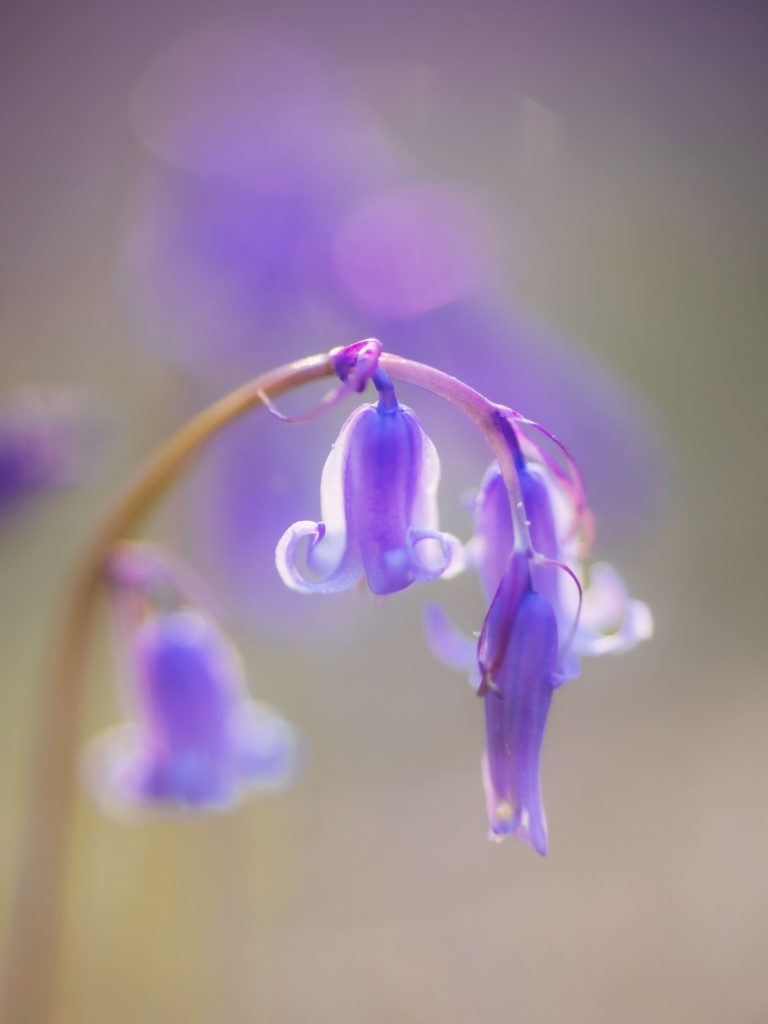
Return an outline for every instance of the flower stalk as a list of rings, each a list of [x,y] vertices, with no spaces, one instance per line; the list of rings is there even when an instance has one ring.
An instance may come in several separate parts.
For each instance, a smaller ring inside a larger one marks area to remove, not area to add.
[[[8,941],[0,1019],[37,1024],[49,1018],[55,973],[56,943],[61,906],[61,891],[65,870],[66,840],[72,805],[74,770],[84,692],[87,641],[108,558],[118,543],[132,536],[197,453],[219,431],[245,413],[303,385],[339,373],[338,350],[281,366],[248,382],[206,408],[173,435],[148,462],[96,528],[77,569],[67,601],[34,743],[30,794],[20,857],[20,869]],[[500,468],[508,492],[515,529],[515,550],[531,557],[530,539],[517,469],[503,425],[508,422],[504,411],[462,382],[434,368],[393,354],[381,353],[377,364],[392,380],[420,387],[457,406],[484,435]]]

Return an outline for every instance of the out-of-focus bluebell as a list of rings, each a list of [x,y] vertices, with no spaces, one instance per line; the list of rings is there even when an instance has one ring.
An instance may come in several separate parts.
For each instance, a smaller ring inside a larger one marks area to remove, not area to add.
[[[89,791],[104,808],[119,812],[143,810],[190,812],[228,809],[249,792],[280,789],[293,780],[301,763],[302,742],[295,728],[265,705],[252,701],[247,695],[241,661],[235,649],[212,618],[201,609],[185,603],[190,570],[178,574],[178,563],[153,546],[125,544],[117,551],[110,568],[110,584],[116,615],[117,632],[125,667],[124,691],[130,722],[107,731],[89,744],[84,756],[84,778]]]
[[[72,396],[60,391],[51,391],[28,386],[7,397],[0,408],[0,519],[30,497],[71,485],[81,478],[88,440],[86,419],[83,408]]]
[[[131,309],[139,314],[142,338],[193,369],[242,374],[317,348],[328,348],[354,334],[354,307],[335,268],[334,244],[338,228],[355,204],[400,174],[401,161],[388,137],[329,57],[307,45],[266,37],[245,28],[241,31],[211,30],[184,37],[155,59],[138,82],[132,102],[132,119],[137,135],[159,161],[151,164],[131,222],[124,262],[124,282]]]
[[[488,287],[492,266],[486,218],[475,196],[462,187],[418,180],[418,173],[333,59],[309,46],[243,31],[202,31],[177,41],[151,63],[138,81],[131,104],[134,129],[151,154],[126,235],[122,268],[123,293],[140,328],[136,337],[220,386],[273,363],[372,335],[366,327],[429,311]]]

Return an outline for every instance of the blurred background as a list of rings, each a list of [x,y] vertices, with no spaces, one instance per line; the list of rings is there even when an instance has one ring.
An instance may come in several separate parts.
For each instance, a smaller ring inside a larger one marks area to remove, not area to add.
[[[0,35],[0,449],[1,658],[0,895],[5,920],[14,884],[32,741],[55,627],[78,552],[122,481],[187,416],[242,379],[289,359],[375,334],[387,349],[428,361],[544,421],[568,441],[583,466],[598,520],[598,555],[612,560],[656,615],[655,639],[621,658],[593,661],[554,701],[543,766],[551,855],[543,861],[522,843],[488,844],[479,772],[483,715],[463,681],[431,661],[418,624],[424,599],[444,600],[465,627],[476,628],[482,601],[471,577],[373,602],[357,593],[323,601],[283,592],[272,567],[273,544],[291,521],[319,516],[319,470],[347,410],[303,428],[252,415],[214,442],[153,521],[150,535],[171,544],[203,572],[248,665],[253,692],[298,722],[313,748],[310,769],[292,792],[250,803],[231,817],[128,827],[103,818],[81,797],[72,820],[57,1022],[468,1021],[496,1015],[522,1022],[761,1022],[768,1019],[768,823],[766,816],[768,697],[765,674],[766,374],[766,13],[761,4],[392,3],[367,9],[344,2],[135,4],[6,5]],[[403,388],[443,455],[443,524],[466,538],[470,524],[460,496],[481,479],[486,453],[458,416]],[[106,618],[92,640],[83,741],[120,718]]]

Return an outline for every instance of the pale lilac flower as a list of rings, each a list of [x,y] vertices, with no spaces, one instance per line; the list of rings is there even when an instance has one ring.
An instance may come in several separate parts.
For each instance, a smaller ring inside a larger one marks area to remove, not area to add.
[[[461,546],[456,538],[438,530],[437,489],[441,470],[437,451],[412,410],[398,403],[391,385],[381,386],[379,402],[358,407],[345,422],[323,469],[321,484],[321,522],[298,521],[284,533],[276,548],[276,564],[282,580],[294,590],[309,593],[332,593],[348,589],[364,576],[372,593],[382,595],[401,590],[416,582],[424,582],[461,569]],[[296,562],[298,545],[308,538],[307,567],[317,578],[304,576]]]
[[[112,584],[118,588],[118,611],[129,610],[118,622],[127,662],[128,681],[124,691],[130,710],[130,722],[112,729],[91,742],[84,759],[86,784],[99,803],[118,811],[149,809],[187,812],[226,809],[250,792],[279,789],[294,780],[301,762],[302,742],[296,729],[269,708],[248,698],[239,655],[211,617],[197,608],[177,605],[179,594],[174,592],[174,565],[147,558],[127,544],[119,553],[124,563],[133,560],[136,564],[113,574]],[[148,610],[155,603],[169,605],[169,610]]]

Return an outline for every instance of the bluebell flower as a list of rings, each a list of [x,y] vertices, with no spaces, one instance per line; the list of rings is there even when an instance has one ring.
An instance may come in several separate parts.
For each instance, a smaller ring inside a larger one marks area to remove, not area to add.
[[[518,472],[533,549],[537,556],[529,566],[533,586],[550,604],[557,620],[559,641],[558,683],[575,678],[580,672],[578,656],[625,652],[653,634],[652,612],[644,602],[632,598],[618,572],[606,563],[586,564],[578,521],[579,512],[574,496],[547,466],[527,458]],[[489,603],[505,574],[515,541],[507,490],[497,463],[487,470],[474,506],[474,534],[467,547],[467,560],[475,566],[486,599]],[[468,671],[474,686],[478,679],[474,664],[474,642],[455,628],[438,606],[428,606],[425,612],[427,635],[434,653],[452,668]],[[582,585],[582,596],[572,577],[563,567],[569,569]]]
[[[533,549],[541,558],[532,562],[531,573],[534,587],[548,599],[556,614],[561,644],[565,644],[571,632],[569,650],[561,650],[562,681],[579,674],[577,656],[625,652],[652,635],[652,617],[647,604],[631,597],[618,572],[606,563],[588,564],[579,520],[580,512],[576,497],[548,467],[528,458],[519,473]],[[498,466],[493,465],[488,470],[479,495],[475,534],[469,545],[478,565],[478,572],[491,580],[500,577],[512,548],[512,526],[509,503]],[[572,578],[559,568],[566,565],[582,583],[583,596],[579,615],[579,593]],[[483,516],[493,522],[493,529],[484,529]]]
[[[540,771],[541,750],[553,689],[557,682],[558,640],[555,616],[549,602],[532,588],[526,556],[516,555],[508,560],[508,567],[490,607],[481,635],[478,652],[481,675],[487,684],[484,700],[486,732],[486,747],[483,759],[483,775],[491,839],[498,840],[515,833],[530,843],[540,855],[547,853],[547,828],[541,794]]]
[[[578,590],[573,580],[564,574],[560,566],[562,553],[558,542],[554,511],[539,467],[533,463],[521,460],[517,470],[533,549],[539,557],[529,566],[532,585],[548,602],[556,615],[559,637],[558,676],[560,683],[579,675],[579,664],[573,652],[573,630],[579,610]],[[506,486],[498,467],[495,463],[486,473],[476,502],[474,534],[469,546],[488,601],[504,575],[514,544],[514,532]],[[562,599],[563,591],[574,600]]]
[[[471,684],[485,701],[486,747],[482,765],[491,839],[497,840],[514,833],[527,841],[542,855],[547,851],[547,827],[541,796],[540,765],[543,738],[553,689],[580,674],[578,655],[625,651],[652,634],[652,618],[647,605],[630,597],[617,571],[602,563],[587,569],[583,561],[591,523],[579,486],[539,454],[537,447],[523,438],[515,460],[532,550],[515,544],[515,531],[506,484],[496,463],[488,469],[474,506],[474,534],[468,546],[468,558],[475,566],[489,608],[477,641],[461,633],[438,606],[428,606],[425,617],[428,639],[435,656],[451,667],[468,672]],[[589,580],[583,591],[579,579]]]
[[[126,650],[129,676],[125,690],[131,720],[96,737],[86,752],[84,763],[87,786],[100,803],[115,810],[148,809],[189,812],[228,809],[250,791],[275,790],[288,784],[296,776],[302,757],[302,742],[296,729],[270,708],[247,697],[242,666],[236,650],[211,617],[204,612],[189,606],[141,614],[140,605],[152,593],[173,602],[168,577],[152,581],[138,573],[128,585],[130,614],[117,623],[128,627]],[[151,564],[146,558],[140,566],[140,574]]]
[[[345,422],[323,469],[321,481],[321,522],[299,521],[284,533],[276,548],[276,564],[282,580],[294,590],[307,593],[333,593],[348,589],[364,577],[372,593],[382,595],[400,591],[415,582],[423,582],[458,571],[462,564],[462,550],[458,539],[438,530],[437,490],[441,468],[437,451],[412,410],[398,403],[390,384],[382,390],[379,403],[360,405]],[[306,577],[296,563],[300,541],[308,538],[307,567],[317,578]]]

